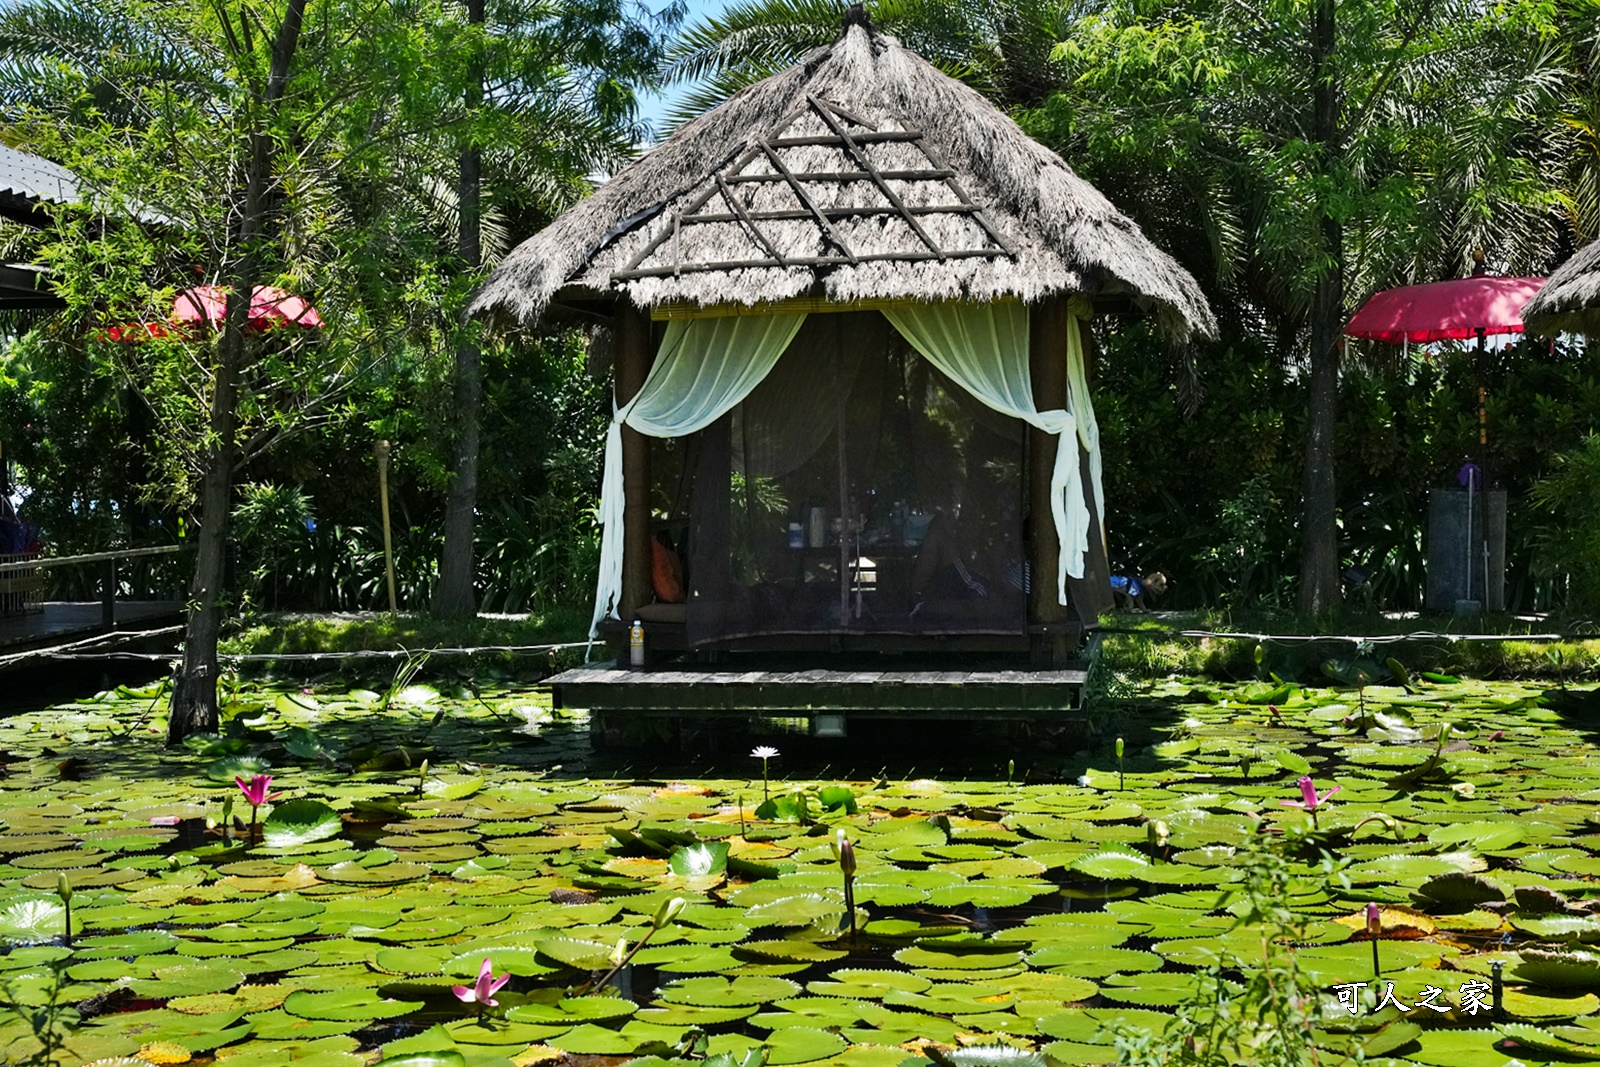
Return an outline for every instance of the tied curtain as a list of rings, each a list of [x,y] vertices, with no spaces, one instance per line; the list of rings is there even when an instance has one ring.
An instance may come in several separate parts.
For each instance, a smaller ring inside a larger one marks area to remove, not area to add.
[[[1029,311],[1023,304],[1010,302],[982,304],[935,304],[884,309],[883,314],[922,356],[985,405],[1059,438],[1052,476],[1052,515],[1059,545],[1057,584],[1059,604],[1067,605],[1066,578],[1083,578],[1092,522],[1082,482],[1077,446],[1080,441],[1089,452],[1094,496],[1100,514],[1104,513],[1097,425],[1089,401],[1078,315],[1068,315],[1068,401],[1070,409],[1037,409],[1032,392],[1029,358]]]
[[[601,556],[590,638],[596,637],[601,620],[614,613],[621,594],[625,497],[621,450],[621,429],[624,424],[643,434],[662,438],[684,436],[705,429],[737,405],[767,376],[806,318],[804,313],[671,320],[655,362],[637,396],[615,413],[607,434],[599,518],[602,525]]]

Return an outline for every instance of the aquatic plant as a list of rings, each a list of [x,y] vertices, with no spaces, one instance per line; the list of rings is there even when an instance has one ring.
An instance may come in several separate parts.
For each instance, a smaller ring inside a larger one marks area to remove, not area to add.
[[[251,807],[251,818],[248,831],[250,840],[255,840],[260,807],[269,802],[278,799],[282,794],[268,792],[273,776],[256,774],[247,782],[241,777],[235,777],[234,781]]]
[[[486,956],[482,962],[476,980],[472,986],[458,985],[452,987],[452,992],[463,1004],[478,1004],[480,1018],[487,1007],[497,1007],[499,1002],[493,998],[495,993],[509,982],[512,975],[508,972],[498,977],[494,976],[492,959]]]
[[[1326,792],[1319,795],[1311,777],[1307,775],[1299,778],[1297,784],[1303,797],[1300,801],[1290,800],[1280,801],[1281,806],[1301,808],[1310,814],[1314,828],[1317,824],[1318,811],[1332,795],[1340,790],[1341,786],[1334,784]]]
[[[1381,909],[1376,902],[1369,902],[1365,909],[1365,929],[1372,941],[1373,973],[1375,977],[1381,976],[1381,967],[1379,953],[1379,939],[1382,933]]]
[[[843,890],[846,916],[849,924],[849,936],[853,939],[856,933],[856,915],[854,885],[857,867],[855,849],[845,830],[839,828],[831,845],[843,879]]]
[[[763,783],[763,800],[768,801],[769,797],[768,761],[779,755],[778,749],[763,745],[752,749],[751,757],[760,759],[762,763]]]

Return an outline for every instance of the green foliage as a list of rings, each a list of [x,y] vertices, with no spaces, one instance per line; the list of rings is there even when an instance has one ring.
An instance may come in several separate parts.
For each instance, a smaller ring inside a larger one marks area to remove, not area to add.
[[[1573,609],[1589,612],[1600,610],[1600,435],[1591,432],[1577,447],[1554,457],[1551,472],[1532,486],[1530,497],[1541,518],[1535,541],[1536,564],[1543,573],[1565,583]]]
[[[1349,886],[1339,864],[1325,852],[1310,871],[1286,857],[1283,846],[1256,837],[1233,858],[1242,877],[1230,887],[1235,921],[1230,931],[1244,931],[1255,950],[1247,954],[1223,948],[1224,962],[1200,969],[1200,998],[1177,1009],[1174,1020],[1158,1035],[1122,1024],[1113,1024],[1120,1063],[1141,1067],[1221,1067],[1246,1062],[1267,1067],[1303,1067],[1308,1063],[1342,1063],[1344,1059],[1324,1052],[1320,1058],[1312,1051],[1318,1040],[1314,1028],[1325,1022],[1318,984],[1297,965],[1295,950],[1286,943],[1305,941],[1311,921],[1291,905],[1292,895],[1315,889],[1328,894]],[[1243,978],[1243,989],[1227,980],[1234,973]]]
[[[1439,345],[1426,357],[1414,347],[1409,362],[1354,364],[1343,374],[1335,457],[1344,476],[1338,486],[1342,564],[1369,570],[1370,582],[1350,600],[1387,610],[1418,610],[1425,592],[1424,535],[1430,487],[1454,487],[1460,464],[1476,454],[1476,390],[1480,380],[1488,390],[1491,476],[1508,491],[1507,604],[1518,611],[1563,609],[1568,605],[1570,570],[1553,548],[1562,529],[1584,530],[1577,510],[1554,512],[1534,498],[1538,520],[1527,509],[1528,491],[1589,433],[1600,428],[1600,348],[1526,340],[1491,354],[1481,375],[1466,346]],[[1116,508],[1108,530],[1114,573],[1164,571],[1174,582],[1158,608],[1211,606],[1250,611],[1291,606],[1287,593],[1298,565],[1293,508],[1301,490],[1294,443],[1307,431],[1303,396],[1262,344],[1228,346],[1207,355],[1191,379],[1184,370],[1149,360],[1149,336],[1137,329],[1112,333],[1101,360],[1097,389],[1108,493]],[[1186,388],[1200,392],[1198,403],[1185,407]]]

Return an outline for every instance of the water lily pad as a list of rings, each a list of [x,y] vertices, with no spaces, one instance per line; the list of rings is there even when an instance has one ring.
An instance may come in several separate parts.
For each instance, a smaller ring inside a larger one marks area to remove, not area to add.
[[[393,885],[427,878],[433,874],[432,869],[422,864],[394,862],[375,868],[365,867],[356,862],[346,861],[316,870],[319,877],[330,882],[372,886]]]
[[[232,784],[236,777],[242,777],[247,780],[256,775],[269,775],[273,767],[270,762],[257,756],[241,755],[230,755],[215,760],[206,767],[205,776],[215,782]]]
[[[134,992],[142,997],[156,1000],[221,992],[233,989],[243,983],[246,976],[244,971],[235,968],[231,960],[187,960],[156,968],[152,978],[136,980],[130,984]]]
[[[59,898],[34,897],[13,900],[0,909],[0,940],[10,944],[35,944],[54,940],[63,936],[66,931],[66,910]]]
[[[789,1027],[771,1032],[765,1043],[769,1051],[768,1063],[775,1066],[812,1062],[833,1056],[845,1048],[846,1042],[842,1037],[824,1030],[802,1027]]]
[[[293,990],[283,985],[244,985],[234,992],[174,998],[169,1001],[167,1006],[173,1010],[188,1014],[205,1015],[223,1012],[249,1013],[266,1011],[280,1006]]]
[[[753,927],[772,925],[794,927],[807,926],[830,915],[842,915],[845,909],[843,899],[813,893],[784,896],[772,901],[749,908],[744,917],[744,923]]]
[[[729,845],[725,842],[707,842],[675,849],[669,858],[668,869],[674,874],[687,877],[708,877],[724,873],[728,867]]]
[[[400,1001],[381,998],[373,990],[362,988],[347,988],[322,991],[298,990],[287,997],[283,1005],[284,1013],[306,1019],[336,1021],[367,1021],[406,1015],[423,1006],[421,1001]]]
[[[586,1022],[606,1022],[627,1018],[638,1012],[638,1007],[633,1001],[611,996],[581,996],[564,998],[555,1004],[531,1003],[512,1008],[506,1014],[512,1021],[546,1025],[564,1024],[573,1025]]]
[[[708,1007],[758,1005],[798,995],[801,988],[799,984],[785,979],[742,976],[737,978],[705,977],[682,979],[662,987],[658,992],[659,999],[671,1003]]]
[[[274,806],[262,826],[262,843],[269,848],[288,848],[336,837],[343,828],[338,812],[328,805],[314,799],[298,798]]]

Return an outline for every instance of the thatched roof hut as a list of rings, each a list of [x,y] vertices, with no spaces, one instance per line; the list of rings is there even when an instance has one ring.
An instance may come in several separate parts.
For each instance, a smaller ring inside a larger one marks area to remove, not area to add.
[[[616,412],[607,439],[594,631],[618,640],[623,622],[636,617],[696,649],[794,649],[1029,650],[1035,663],[1110,605],[1099,438],[1088,383],[1093,338],[1084,324],[1098,310],[1142,310],[1175,340],[1214,332],[1214,319],[1194,279],[1067,165],[971,89],[877,32],[856,5],[839,40],[692,121],[510,254],[485,282],[469,310],[504,323],[530,323],[557,307],[610,322],[615,338]],[[680,452],[650,442],[689,441]]]
[[[1595,241],[1585,247],[1549,276],[1544,286],[1524,307],[1521,314],[1526,327],[1531,332],[1548,335],[1560,332],[1582,333],[1600,337],[1600,241]]]
[[[1057,155],[1037,143],[975,90],[945,75],[855,14],[841,39],[691,121],[505,258],[480,290],[469,311],[527,323],[566,294],[624,293],[640,308],[673,303],[754,305],[813,295],[840,302],[1021,299],[1030,302],[1061,291],[1130,300],[1177,340],[1214,331],[1213,317],[1195,280]]]

